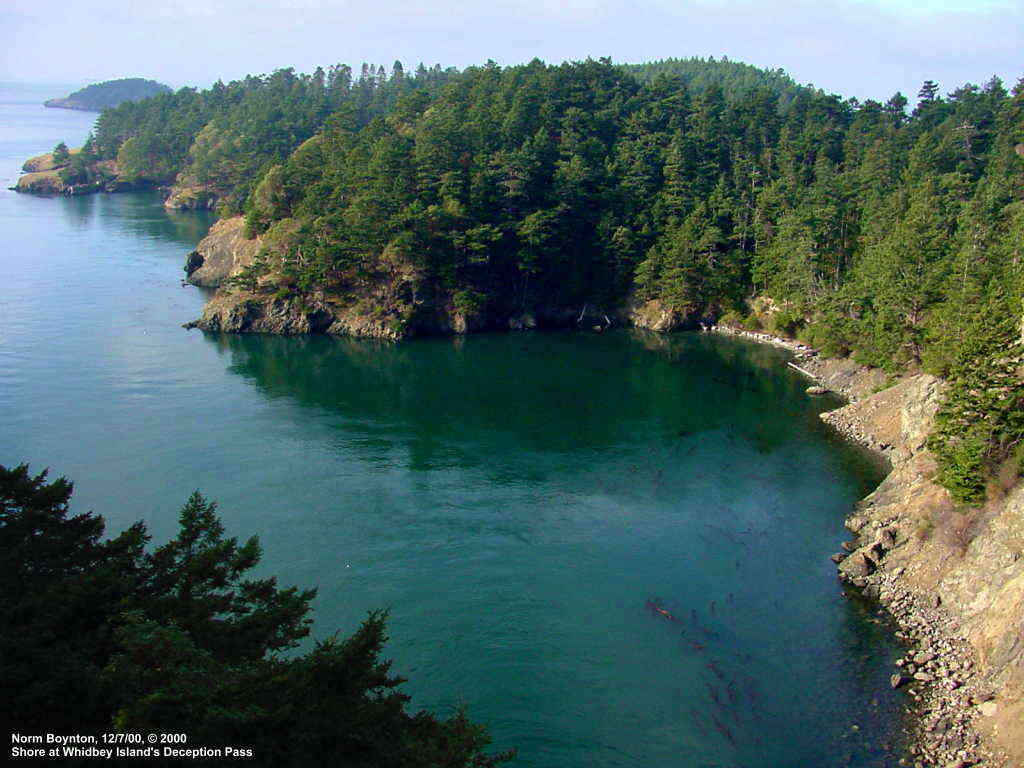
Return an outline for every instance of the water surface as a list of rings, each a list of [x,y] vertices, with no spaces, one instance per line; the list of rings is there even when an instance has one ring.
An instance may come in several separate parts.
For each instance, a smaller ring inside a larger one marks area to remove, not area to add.
[[[0,192],[0,285],[0,462],[48,466],[76,481],[76,506],[102,512],[113,532],[143,518],[158,541],[174,534],[177,510],[194,487],[219,500],[226,525],[234,535],[260,534],[266,550],[264,569],[290,583],[319,585],[315,633],[351,632],[369,609],[391,609],[389,653],[418,706],[448,713],[461,703],[491,730],[497,746],[519,748],[521,766],[891,766],[899,697],[886,687],[893,646],[869,612],[843,595],[827,557],[843,535],[842,516],[880,477],[865,455],[828,435],[815,416],[825,404],[802,393],[807,383],[784,367],[785,353],[736,340],[685,334],[666,338],[626,333],[494,335],[384,345],[340,339],[207,336],[179,326],[199,314],[204,296],[181,282],[183,259],[211,222],[202,214],[167,215],[154,195],[134,194],[46,200]],[[21,161],[62,141],[81,143],[92,117],[36,106],[49,92],[0,91],[0,169],[11,179]]]

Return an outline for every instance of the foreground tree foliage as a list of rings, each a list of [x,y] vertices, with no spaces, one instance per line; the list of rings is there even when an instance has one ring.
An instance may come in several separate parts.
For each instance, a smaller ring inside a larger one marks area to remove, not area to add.
[[[304,655],[289,654],[310,631],[309,605],[316,591],[278,587],[275,578],[253,579],[246,575],[260,561],[259,541],[226,538],[214,504],[194,492],[181,511],[177,538],[153,550],[141,522],[112,539],[103,539],[104,520],[91,513],[72,515],[67,510],[73,487],[64,477],[48,483],[46,471],[35,476],[23,465],[10,469],[0,466],[0,664],[10,729],[24,733],[185,732],[191,746],[235,746],[253,749],[257,765],[430,766],[487,768],[505,760],[509,755],[486,756],[487,734],[460,712],[445,721],[425,712],[408,714],[402,681],[380,657],[386,638],[384,613],[374,612],[349,639],[329,638]]]

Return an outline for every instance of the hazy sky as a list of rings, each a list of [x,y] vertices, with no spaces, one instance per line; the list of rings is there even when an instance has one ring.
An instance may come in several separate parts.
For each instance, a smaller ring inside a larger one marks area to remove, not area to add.
[[[945,92],[967,81],[980,83],[997,73],[1011,86],[1024,72],[1024,0],[547,0],[362,0],[140,0],[0,0],[0,80],[83,82],[126,76],[150,76],[174,86],[201,85],[291,66],[302,72],[343,61],[357,70],[362,60],[389,65],[397,58],[408,68],[421,61],[460,67],[492,60],[509,65],[538,57],[549,62],[609,55],[614,61],[636,62],[668,57],[723,56],[765,67],[786,69],[796,80],[847,96],[886,98],[897,90],[914,95],[924,78],[936,79]]]

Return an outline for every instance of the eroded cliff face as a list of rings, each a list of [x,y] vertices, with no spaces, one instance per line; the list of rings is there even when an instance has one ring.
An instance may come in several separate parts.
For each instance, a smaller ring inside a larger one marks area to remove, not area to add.
[[[934,483],[935,461],[926,445],[941,398],[944,383],[928,375],[909,376],[877,392],[885,377],[847,362],[810,359],[800,363],[824,384],[855,398],[849,405],[821,416],[839,431],[885,454],[893,469],[876,490],[862,501],[846,524],[855,535],[838,567],[842,578],[884,604],[898,621],[907,638],[920,644],[918,651],[908,654],[892,682],[896,686],[910,684],[924,735],[918,756],[926,765],[1024,765],[1024,484],[994,490],[990,501],[980,509],[959,509],[944,489]]]
[[[212,210],[216,203],[216,196],[208,190],[198,185],[192,185],[178,180],[172,185],[164,202],[164,206],[169,210]]]
[[[232,333],[266,333],[288,335],[319,333],[391,340],[399,340],[406,335],[404,318],[399,314],[372,311],[359,304],[347,304],[337,298],[318,293],[301,296],[266,295],[246,290],[226,291],[220,290],[206,305],[200,318],[185,327]]]
[[[450,295],[418,290],[399,273],[367,283],[343,293],[298,292],[290,278],[270,272],[245,286],[228,282],[254,263],[264,245],[263,238],[247,239],[242,216],[219,220],[186,260],[187,280],[196,285],[219,288],[198,319],[186,326],[210,331],[291,334],[322,333],[367,338],[395,340],[417,335],[446,335],[488,330],[520,330],[575,327],[602,330],[611,325],[631,324],[669,331],[683,326],[685,319],[656,307],[649,307],[632,318],[633,306],[619,313],[589,304],[577,308],[545,303],[527,307],[493,309],[483,306],[471,308]]]
[[[262,246],[261,238],[247,239],[244,236],[245,225],[243,217],[235,217],[220,220],[214,223],[209,232],[189,256],[186,265],[189,283],[205,287],[220,287],[227,278],[240,274],[244,268],[253,263]]]
[[[467,309],[450,296],[414,290],[398,275],[367,284],[340,296],[316,291],[299,295],[284,276],[264,274],[250,290],[225,284],[229,278],[238,276],[254,262],[264,244],[263,238],[246,239],[243,217],[234,217],[218,221],[185,262],[189,282],[200,286],[221,288],[205,307],[201,317],[188,326],[213,331],[291,334],[322,333],[381,339],[399,339],[415,335],[458,334],[486,330],[527,330],[535,328],[581,328],[600,331],[611,326],[631,326],[659,332],[698,328],[702,321],[698,312],[680,313],[657,300],[643,301],[633,298],[618,310],[594,305],[568,306],[541,302],[528,307]]]
[[[700,326],[699,312],[683,313],[668,306],[660,300],[656,299],[642,301],[634,298],[628,302],[624,314],[624,319],[632,326],[661,333],[679,330],[691,330]]]
[[[32,173],[50,171],[64,166],[57,163],[54,157],[53,153],[45,153],[28,159],[23,165],[21,170],[25,173]],[[80,152],[81,148],[74,148],[69,150],[69,155],[73,155]]]

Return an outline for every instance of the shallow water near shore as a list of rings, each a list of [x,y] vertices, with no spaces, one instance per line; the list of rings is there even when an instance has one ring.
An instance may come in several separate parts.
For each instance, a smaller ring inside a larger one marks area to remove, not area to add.
[[[391,609],[389,655],[408,682],[413,707],[449,713],[461,703],[491,731],[496,747],[519,749],[518,766],[887,766],[895,764],[901,696],[886,685],[897,649],[869,609],[843,595],[828,557],[844,536],[843,516],[881,477],[870,456],[830,435],[816,417],[828,402],[805,396],[806,381],[785,367],[786,352],[733,339],[691,334],[662,337],[634,333],[486,335],[385,345],[340,339],[213,336],[183,330],[180,324],[198,316],[205,296],[181,283],[183,259],[211,222],[205,214],[166,214],[155,195],[133,194],[45,200],[0,192],[2,299],[0,303],[0,462],[49,466],[76,481],[75,508],[103,513],[112,532],[143,518],[158,542],[174,534],[177,510],[194,487],[218,501],[231,535],[260,534],[265,550],[263,573],[277,573],[284,584],[317,585],[315,636],[351,632],[371,608]],[[3,93],[0,162],[8,179],[26,157],[85,137],[88,116],[54,110],[36,115],[30,98]]]

